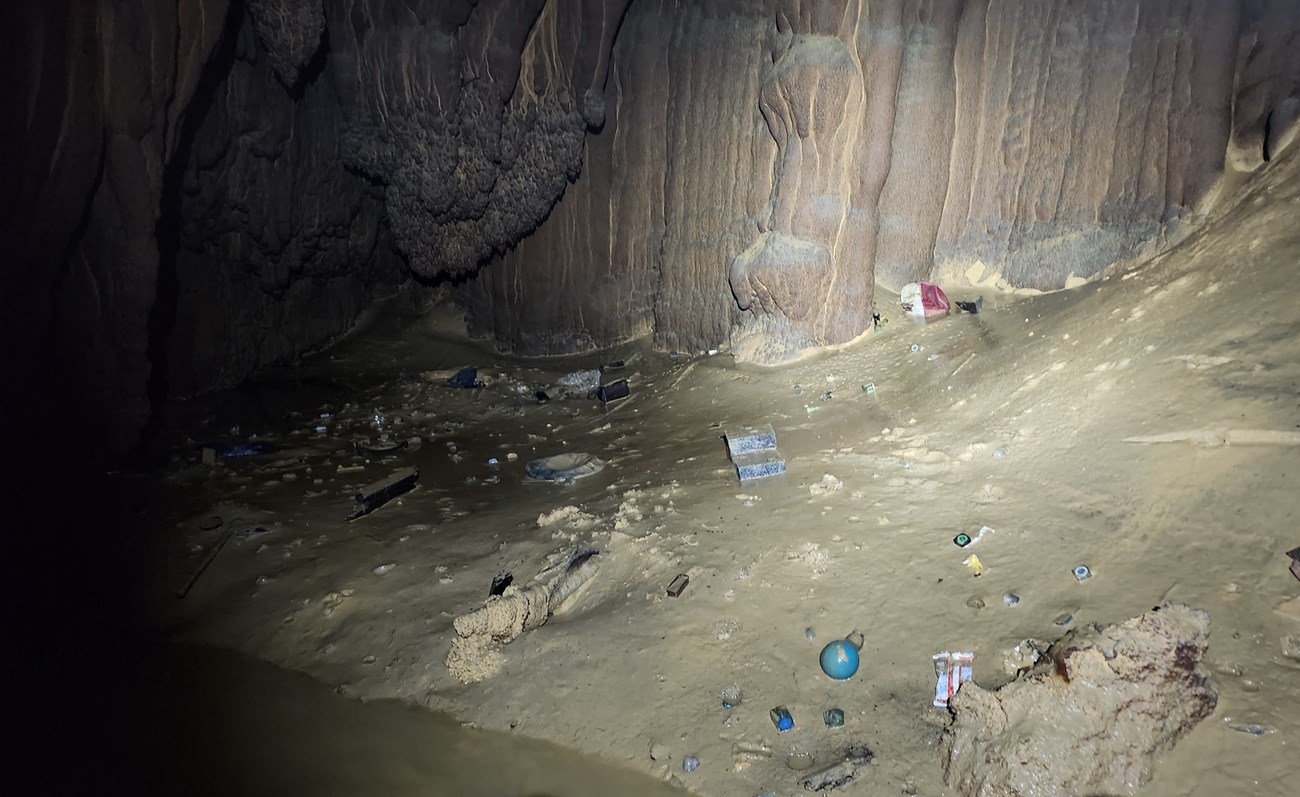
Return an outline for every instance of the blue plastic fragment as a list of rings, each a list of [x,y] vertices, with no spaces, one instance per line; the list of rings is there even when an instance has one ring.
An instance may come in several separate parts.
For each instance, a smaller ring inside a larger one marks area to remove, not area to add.
[[[787,708],[783,706],[779,706],[770,710],[770,714],[772,721],[779,732],[784,732],[794,728],[794,722],[792,716]]]
[[[453,386],[465,389],[471,389],[478,386],[477,371],[476,367],[466,367],[461,369],[452,377],[447,382]]]

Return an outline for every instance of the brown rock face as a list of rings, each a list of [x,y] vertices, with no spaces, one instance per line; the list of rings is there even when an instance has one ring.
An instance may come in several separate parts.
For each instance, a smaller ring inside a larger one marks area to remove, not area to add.
[[[1040,665],[997,691],[991,692],[966,682],[950,703],[953,720],[945,741],[945,782],[964,797],[1044,797],[1086,794],[1129,795],[1151,778],[1156,754],[1168,749],[1215,708],[1218,698],[1201,663],[1209,639],[1209,614],[1181,604],[1167,604],[1122,624],[1072,633],[1051,648]]]
[[[1286,55],[1300,45],[1300,16],[1283,0],[1039,3],[978,0],[729,0],[685,6],[651,1],[632,4],[614,47],[607,126],[588,138],[586,171],[540,231],[488,266],[465,291],[473,329],[519,351],[542,353],[604,345],[650,329],[661,348],[697,350],[728,342],[743,359],[779,363],[811,347],[847,342],[868,328],[875,285],[894,290],[917,278],[1053,289],[1124,259],[1149,255],[1185,236],[1226,165],[1256,169],[1300,115],[1300,67]]]

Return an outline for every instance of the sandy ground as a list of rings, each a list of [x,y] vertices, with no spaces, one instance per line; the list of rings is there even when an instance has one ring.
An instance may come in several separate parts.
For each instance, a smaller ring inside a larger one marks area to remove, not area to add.
[[[947,795],[936,745],[948,716],[932,706],[934,652],[974,650],[976,682],[992,687],[1009,679],[1004,662],[1020,641],[1058,639],[1062,614],[1078,623],[1123,621],[1169,598],[1211,611],[1209,661],[1220,696],[1217,712],[1163,758],[1143,795],[1287,794],[1300,733],[1300,589],[1283,552],[1298,545],[1300,447],[1289,442],[1300,429],[1300,309],[1294,276],[1300,254],[1300,151],[1292,151],[1180,247],[1151,265],[1068,292],[1032,297],[987,296],[983,312],[916,325],[891,307],[883,330],[845,349],[774,371],[739,367],[726,355],[673,358],[632,347],[596,358],[516,362],[449,340],[445,315],[390,317],[304,367],[269,376],[248,390],[177,410],[168,441],[179,454],[165,469],[129,477],[130,490],[167,492],[140,543],[167,557],[150,604],[158,622],[190,639],[229,647],[312,675],[352,696],[404,698],[478,725],[558,742],[719,797],[801,793],[786,756],[804,752],[827,764],[850,742],[866,743],[877,756],[862,778],[837,793]],[[587,546],[599,548],[597,575],[562,613],[507,645],[501,673],[477,684],[460,684],[445,667],[454,618],[482,605],[494,575],[508,569],[523,586],[553,558]],[[591,401],[538,402],[514,389],[619,356],[633,395],[605,410]],[[740,485],[726,458],[725,429],[771,422],[789,472]],[[344,523],[356,488],[409,464],[422,471],[419,488],[360,521]],[[524,482],[525,461],[567,451],[593,452],[609,466],[569,486]],[[856,628],[866,635],[858,674],[833,683],[817,667],[820,647]],[[375,407],[395,435],[420,441],[388,462],[364,461],[351,446],[370,437]],[[1274,431],[1259,444],[1132,443],[1129,437],[1226,430]],[[257,457],[200,465],[195,443],[246,438],[255,433],[274,449]],[[485,391],[460,391],[420,377],[421,371],[473,363],[495,379]],[[173,597],[227,529],[238,529],[184,601]],[[789,706],[796,730],[777,734],[768,709]],[[996,530],[963,551],[951,539],[984,526]],[[845,710],[845,727],[828,730],[820,717],[831,706]],[[691,578],[680,598],[663,591],[678,572]],[[744,702],[728,711],[718,693],[735,685]],[[962,561],[974,552],[986,568],[975,578]],[[1083,562],[1095,576],[1079,583],[1070,570]],[[680,765],[688,754],[702,763],[689,774]],[[1233,729],[1261,725],[1262,736]]]

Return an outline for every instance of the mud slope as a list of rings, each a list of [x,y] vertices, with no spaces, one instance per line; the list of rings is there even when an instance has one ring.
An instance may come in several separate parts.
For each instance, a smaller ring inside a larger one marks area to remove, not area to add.
[[[167,474],[172,508],[156,525],[173,556],[153,603],[162,620],[186,634],[303,670],[358,697],[399,697],[449,711],[479,725],[547,739],[677,779],[694,792],[723,797],[800,791],[786,755],[802,750],[824,764],[853,740],[869,744],[876,759],[844,794],[945,794],[937,745],[947,716],[932,707],[931,653],[974,650],[976,682],[992,688],[1009,679],[1003,660],[1026,637],[1051,642],[1071,623],[1121,622],[1169,598],[1210,611],[1208,662],[1219,708],[1161,761],[1143,795],[1284,794],[1300,726],[1297,593],[1282,552],[1300,544],[1296,535],[1300,364],[1296,266],[1300,251],[1300,149],[1293,148],[1253,178],[1192,237],[1147,267],[1068,292],[1029,297],[987,296],[983,311],[916,327],[894,310],[879,334],[779,371],[736,366],[726,354],[689,361],[624,350],[633,395],[606,411],[586,401],[535,403],[530,391],[581,363],[565,361],[508,362],[442,339],[427,324],[383,325],[281,384],[264,383],[240,431],[265,435],[275,451],[205,469],[190,448]],[[455,617],[482,606],[493,576],[508,568],[523,587],[553,559],[585,546],[598,548],[596,575],[555,618],[504,646],[498,675],[462,685],[444,667]],[[788,473],[739,486],[719,437],[724,429],[773,423]],[[405,465],[421,467],[421,487],[363,520],[344,524],[353,489]],[[526,460],[563,451],[590,451],[610,464],[570,486],[522,483]],[[820,646],[856,627],[866,634],[861,670],[847,682],[831,682],[816,667]],[[350,446],[369,435],[375,408],[398,436],[420,439],[390,463],[363,463]],[[419,372],[476,360],[493,382],[480,393],[452,390]],[[212,514],[239,530],[183,602],[172,597],[223,532],[198,528]],[[767,714],[777,704],[793,711],[796,729],[778,736]],[[985,525],[996,530],[965,551],[950,540]],[[216,437],[232,423],[176,429],[196,440]],[[845,710],[845,727],[828,731],[820,714],[834,705]],[[1125,438],[1189,433],[1194,442],[1134,443]],[[734,684],[744,692],[741,705],[724,710],[718,692]],[[664,588],[679,571],[691,577],[680,598],[665,597]],[[978,579],[961,563],[973,551],[985,565]],[[156,476],[138,476],[132,489],[155,490]],[[1082,562],[1095,574],[1080,584],[1070,572]],[[692,774],[680,767],[687,754],[703,762]]]

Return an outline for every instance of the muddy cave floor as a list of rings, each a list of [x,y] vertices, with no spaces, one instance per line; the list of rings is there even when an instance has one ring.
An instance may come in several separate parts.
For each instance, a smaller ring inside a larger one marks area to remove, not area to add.
[[[841,794],[946,794],[937,747],[947,713],[931,707],[935,651],[974,650],[976,682],[991,687],[1010,679],[1003,662],[1020,641],[1059,639],[1063,614],[1080,623],[1124,621],[1168,598],[1210,610],[1212,626],[1208,663],[1220,695],[1217,712],[1162,758],[1144,795],[1284,794],[1300,732],[1300,662],[1283,654],[1300,632],[1300,617],[1276,610],[1300,592],[1283,552],[1296,546],[1300,448],[1279,440],[1255,445],[1141,444],[1127,437],[1204,430],[1300,431],[1300,304],[1293,280],[1300,233],[1290,222],[1300,202],[1294,185],[1261,183],[1240,204],[1157,263],[1068,292],[1028,297],[988,295],[982,314],[959,314],[920,326],[894,311],[882,330],[850,346],[778,370],[739,366],[727,355],[670,358],[635,345],[581,359],[511,360],[454,337],[446,312],[386,315],[328,353],[227,394],[174,407],[159,446],[175,453],[167,467],[118,475],[129,492],[154,499],[135,542],[162,562],[145,604],[155,622],[187,640],[217,645],[304,672],[359,699],[396,698],[443,711],[479,727],[546,739],[719,796],[800,792],[785,754],[802,750],[829,764],[851,740],[866,743],[877,755],[864,775]],[[463,685],[445,667],[454,618],[482,605],[493,577],[508,569],[522,585],[555,557],[584,546],[599,549],[597,575],[560,614],[509,644],[499,675]],[[538,402],[515,389],[620,357],[632,396],[605,408],[591,400]],[[772,423],[788,473],[741,485],[727,459],[724,430]],[[591,452],[609,463],[603,471],[567,486],[523,481],[527,460],[568,451]],[[344,522],[357,488],[412,464],[422,473],[417,489],[352,524]],[[820,647],[856,628],[865,634],[861,669],[850,681],[832,683],[817,667]],[[397,438],[420,441],[389,460],[367,462],[352,446],[370,438],[376,408]],[[245,442],[252,436],[269,446],[260,456],[199,463],[200,442]],[[481,391],[455,389],[421,373],[469,364],[494,381]],[[234,534],[183,601],[175,594],[230,528]],[[736,742],[770,744],[772,758],[737,766]],[[767,712],[789,706],[796,729],[778,736]],[[951,539],[984,525],[996,530],[963,551]],[[827,730],[820,717],[830,706],[844,709],[845,727]],[[731,685],[743,690],[743,703],[727,711],[718,694]],[[679,598],[664,593],[678,572],[691,579]],[[961,563],[973,552],[986,567],[978,579]],[[1070,570],[1082,562],[1095,576],[1079,583]],[[681,771],[687,754],[702,761],[692,774]],[[1263,736],[1232,729],[1244,723],[1265,727]]]

